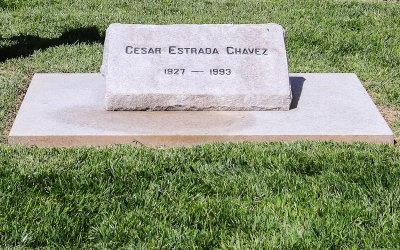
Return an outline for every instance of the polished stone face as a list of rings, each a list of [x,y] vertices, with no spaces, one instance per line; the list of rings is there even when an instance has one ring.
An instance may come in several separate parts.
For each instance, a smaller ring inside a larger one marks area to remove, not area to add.
[[[113,24],[107,29],[102,70],[106,78],[106,84],[105,105],[107,110],[289,110],[291,102],[291,94],[285,45],[285,34],[283,28],[277,24],[218,24],[192,25],[186,24],[164,25]]]

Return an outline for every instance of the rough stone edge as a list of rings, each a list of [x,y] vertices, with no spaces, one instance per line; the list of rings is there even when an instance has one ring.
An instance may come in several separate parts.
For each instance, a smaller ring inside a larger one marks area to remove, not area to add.
[[[102,64],[100,70],[101,74],[105,77],[107,76],[108,70],[108,57],[110,50],[110,37],[111,37],[113,32],[114,32],[115,27],[116,27],[122,24],[119,23],[114,23],[110,24],[106,31],[104,44],[103,55],[103,59]]]
[[[292,94],[286,96],[278,95],[263,96],[247,95],[238,95],[233,97],[229,95],[203,95],[199,96],[185,95],[167,95],[163,94],[153,95],[146,94],[136,95],[111,95],[106,93],[105,100],[105,109],[111,111],[130,111],[128,110],[137,111],[264,111],[273,110],[286,111],[290,109],[292,98]],[[229,102],[223,101],[227,99],[231,100]],[[191,99],[196,97],[196,102]]]

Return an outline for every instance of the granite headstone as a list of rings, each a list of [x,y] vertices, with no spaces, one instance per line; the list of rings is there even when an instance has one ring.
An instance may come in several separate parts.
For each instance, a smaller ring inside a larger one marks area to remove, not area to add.
[[[212,24],[198,25],[186,24],[164,25],[112,24],[107,28],[103,62],[101,72],[106,78],[106,88],[105,105],[107,110],[289,110],[291,98],[285,42],[285,33],[283,27],[277,24]]]

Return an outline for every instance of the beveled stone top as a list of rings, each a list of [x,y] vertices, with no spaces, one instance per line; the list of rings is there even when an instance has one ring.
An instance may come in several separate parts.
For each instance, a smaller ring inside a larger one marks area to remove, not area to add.
[[[101,71],[106,78],[106,89],[105,102],[107,110],[288,110],[291,102],[291,94],[289,82],[284,30],[279,24],[206,24],[202,25],[184,24],[162,25],[120,24],[111,24],[107,30],[106,37],[103,63]]]

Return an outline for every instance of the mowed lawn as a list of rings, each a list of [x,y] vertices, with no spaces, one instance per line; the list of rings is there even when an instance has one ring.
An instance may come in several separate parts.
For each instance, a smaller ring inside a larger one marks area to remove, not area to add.
[[[105,28],[113,22],[161,24],[184,23],[280,23],[286,30],[290,72],[353,72],[357,74],[395,133],[400,138],[400,2],[315,0],[235,1],[224,0],[192,1],[152,0],[146,1],[110,0],[0,0],[0,247],[89,248],[261,248],[273,247],[314,248],[400,248],[400,147],[359,143],[351,144],[323,142],[212,144],[187,148],[159,149],[116,145],[107,147],[45,148],[14,146],[6,144],[8,133],[33,74],[37,72],[98,72],[101,64]]]

